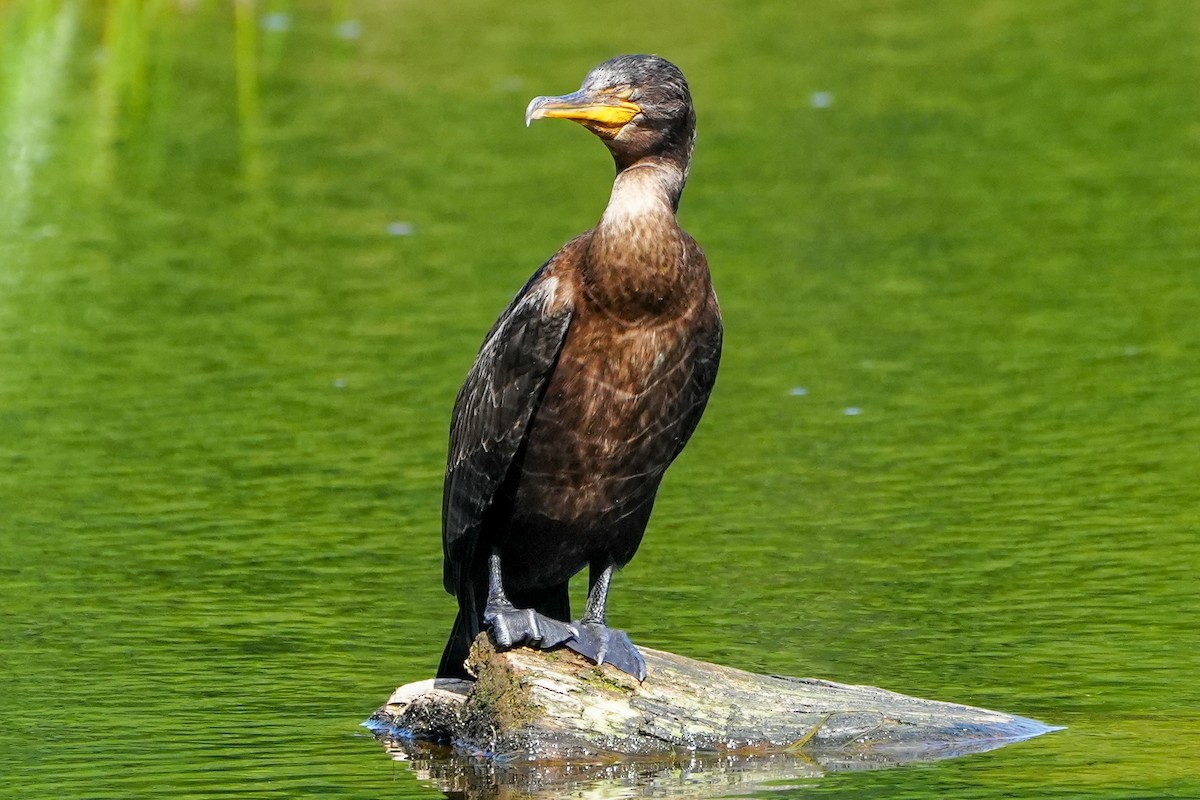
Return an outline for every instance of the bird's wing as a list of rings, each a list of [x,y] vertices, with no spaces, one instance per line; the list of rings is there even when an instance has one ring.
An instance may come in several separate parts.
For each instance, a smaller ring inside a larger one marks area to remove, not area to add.
[[[483,519],[511,467],[547,385],[563,345],[571,319],[571,306],[559,289],[559,280],[549,272],[550,263],[540,268],[497,321],[489,333],[457,397],[453,413],[443,503],[444,584],[448,592],[456,593],[462,571],[468,569]]]
[[[678,456],[696,428],[705,409],[717,376],[723,341],[723,328],[716,296],[710,291],[702,330],[697,340],[692,361],[692,375],[684,390],[686,395],[679,433],[677,449],[673,457]]]

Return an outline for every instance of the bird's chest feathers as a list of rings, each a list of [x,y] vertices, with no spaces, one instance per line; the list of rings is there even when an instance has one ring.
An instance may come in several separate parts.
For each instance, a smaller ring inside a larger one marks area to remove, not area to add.
[[[677,313],[680,307],[688,304],[688,252],[686,236],[679,228],[669,201],[649,180],[626,180],[616,184],[610,202],[590,241],[582,268],[583,298],[599,311],[626,322],[644,321]]]
[[[550,438],[559,454],[569,453],[584,466],[628,458],[649,444],[652,433],[668,431],[674,424],[685,385],[691,374],[690,364],[691,344],[685,326],[667,325],[645,328],[613,325],[605,318],[579,319],[572,327],[538,418],[556,431]]]
[[[679,366],[686,343],[675,326],[664,326],[645,329],[611,326],[598,319],[590,326],[585,320],[571,331],[556,371],[573,383],[576,397],[586,397],[590,394],[623,396],[627,399],[644,394],[659,384],[664,374]]]

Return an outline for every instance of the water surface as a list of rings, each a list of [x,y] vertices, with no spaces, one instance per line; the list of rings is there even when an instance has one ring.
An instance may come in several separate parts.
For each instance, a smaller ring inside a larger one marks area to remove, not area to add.
[[[526,276],[563,242],[598,218],[612,173],[604,149],[573,125],[521,125],[528,97],[573,89],[588,68],[616,52],[658,52],[680,63],[695,88],[701,139],[680,217],[707,251],[728,323],[718,388],[692,445],[668,475],[643,548],[614,585],[611,619],[647,645],[753,670],[825,677],[1030,715],[1069,730],[994,752],[923,766],[798,780],[783,796],[1108,798],[1200,795],[1199,451],[1200,110],[1195,101],[1200,20],[1188,3],[844,2],[504,6],[480,2],[200,2],[15,0],[0,4],[0,711],[0,797],[439,797],[405,765],[392,762],[358,724],[399,684],[431,675],[454,609],[440,585],[439,498],[449,406],[485,330]]]

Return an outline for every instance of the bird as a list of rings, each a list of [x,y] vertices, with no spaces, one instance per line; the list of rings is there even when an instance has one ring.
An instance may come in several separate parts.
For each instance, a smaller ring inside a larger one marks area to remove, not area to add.
[[[524,120],[561,119],[576,121],[606,144],[617,169],[609,200],[595,227],[570,240],[535,272],[489,330],[453,407],[443,498],[444,587],[457,598],[458,612],[438,670],[439,678],[471,678],[464,663],[474,638],[488,628],[498,648],[567,646],[598,664],[608,663],[643,681],[647,675],[645,660],[624,631],[608,627],[606,610],[613,574],[631,560],[643,537],[662,477],[694,432],[714,387],[722,345],[722,320],[706,259],[698,243],[678,225],[677,213],[695,145],[696,118],[688,83],[677,65],[655,55],[620,55],[589,70],[578,91],[560,96],[538,96],[528,104]],[[571,620],[568,580],[587,567],[589,589],[581,618]]]

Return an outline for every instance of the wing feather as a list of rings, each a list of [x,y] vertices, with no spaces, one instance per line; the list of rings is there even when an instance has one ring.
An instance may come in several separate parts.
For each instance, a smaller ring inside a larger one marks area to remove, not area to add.
[[[687,398],[676,455],[682,450],[696,428],[705,409],[715,383],[721,355],[723,340],[723,328],[716,296],[710,291],[705,317],[706,324],[700,337],[693,357],[691,378],[686,387]]]
[[[530,280],[491,329],[457,397],[453,412],[443,504],[444,583],[447,591],[456,594],[462,574],[472,560],[484,516],[492,504],[517,455],[559,357],[571,320],[571,307],[560,295],[558,281],[544,265]]]

